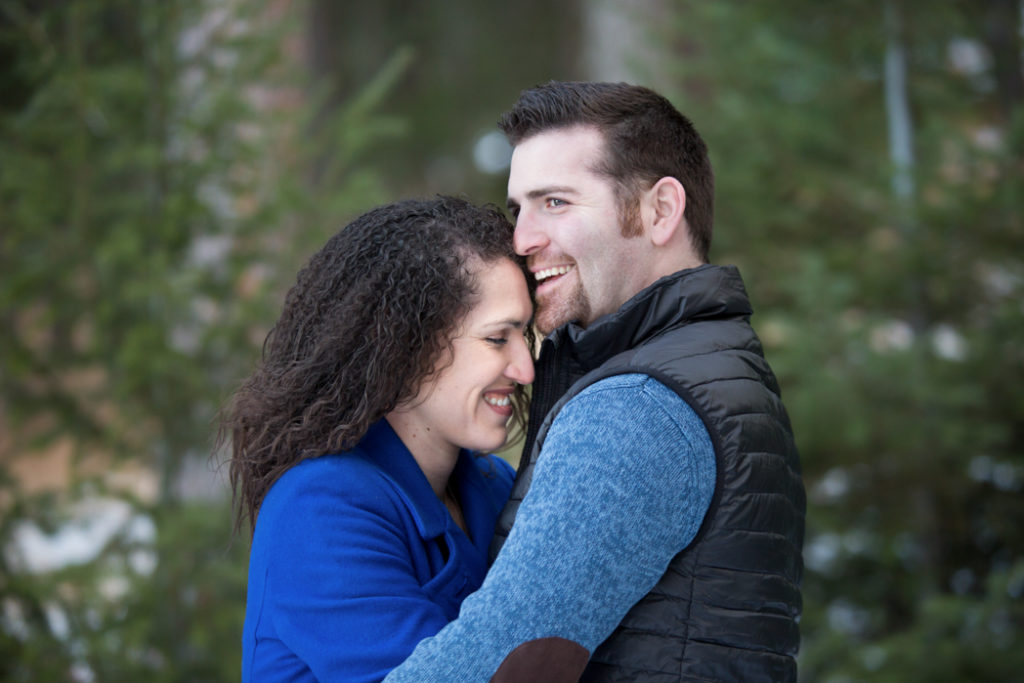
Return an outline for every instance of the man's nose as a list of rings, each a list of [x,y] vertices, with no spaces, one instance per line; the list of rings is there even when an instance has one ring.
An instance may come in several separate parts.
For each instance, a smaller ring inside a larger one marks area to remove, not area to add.
[[[517,254],[524,256],[528,256],[541,250],[547,244],[547,238],[534,214],[523,207],[517,217],[513,238],[514,247]]]

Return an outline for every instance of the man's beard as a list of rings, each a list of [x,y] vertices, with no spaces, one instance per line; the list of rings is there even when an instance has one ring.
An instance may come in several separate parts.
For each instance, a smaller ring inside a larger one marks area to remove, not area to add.
[[[591,303],[579,277],[579,263],[574,269],[577,279],[576,286],[569,296],[546,304],[543,299],[538,298],[534,325],[543,336],[550,334],[553,330],[570,321],[578,321],[584,329],[592,320],[593,312]],[[643,236],[644,231],[640,216],[640,202],[637,196],[619,204],[618,213],[621,236],[628,238],[638,238]]]
[[[547,336],[555,329],[570,321],[578,321],[585,326],[591,319],[591,304],[581,282],[577,281],[576,285],[568,297],[560,297],[556,299],[554,295],[542,298],[538,298],[535,319],[535,325],[542,335]],[[578,269],[574,272],[578,279]]]

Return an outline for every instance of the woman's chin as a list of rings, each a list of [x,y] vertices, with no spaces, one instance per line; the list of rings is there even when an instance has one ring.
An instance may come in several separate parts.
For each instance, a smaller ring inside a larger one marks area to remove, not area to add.
[[[490,439],[481,439],[473,446],[464,447],[468,450],[477,452],[483,454],[489,454],[499,450],[508,442],[508,433],[506,429],[500,436],[496,435]]]

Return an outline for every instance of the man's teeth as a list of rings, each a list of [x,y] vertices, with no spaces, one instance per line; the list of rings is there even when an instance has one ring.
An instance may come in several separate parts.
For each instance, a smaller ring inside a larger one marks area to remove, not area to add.
[[[484,395],[484,400],[491,405],[499,407],[504,407],[510,405],[511,401],[509,396],[497,397]]]
[[[541,282],[551,277],[566,274],[571,270],[571,266],[566,266],[562,265],[545,269],[536,272],[535,275],[537,282]]]

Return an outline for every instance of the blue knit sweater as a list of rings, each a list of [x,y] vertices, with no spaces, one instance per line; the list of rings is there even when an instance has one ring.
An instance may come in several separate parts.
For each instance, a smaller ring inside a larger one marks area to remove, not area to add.
[[[433,637],[423,641],[408,660],[385,679],[391,683],[434,681],[488,681],[506,656],[519,645],[538,638],[559,637],[574,641],[591,652],[613,631],[627,611],[659,581],[671,559],[695,538],[714,492],[716,472],[714,451],[704,424],[684,401],[661,383],[645,375],[630,374],[607,378],[588,387],[564,407],[551,426],[528,493],[519,510],[513,530],[480,589],[464,601],[458,618]]]

